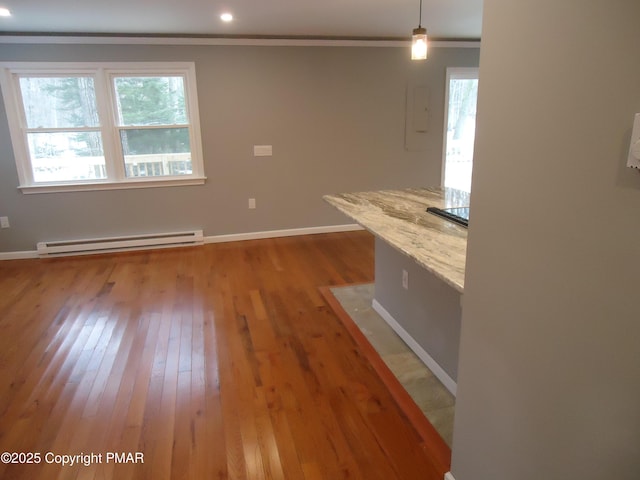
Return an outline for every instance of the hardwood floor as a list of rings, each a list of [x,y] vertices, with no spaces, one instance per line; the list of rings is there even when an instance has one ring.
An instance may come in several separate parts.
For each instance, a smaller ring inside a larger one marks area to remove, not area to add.
[[[358,346],[317,289],[321,286],[373,281],[373,237],[361,231],[208,245],[201,247],[95,256],[0,262],[0,452],[40,453],[39,464],[0,463],[1,479],[321,479],[442,480],[445,466],[432,458],[418,433],[404,415]],[[121,464],[106,456],[115,452],[132,454]],[[72,458],[81,464],[61,466]]]

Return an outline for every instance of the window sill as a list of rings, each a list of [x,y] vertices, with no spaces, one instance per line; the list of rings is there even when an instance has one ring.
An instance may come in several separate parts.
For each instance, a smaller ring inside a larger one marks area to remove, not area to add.
[[[206,177],[199,177],[179,178],[174,177],[166,179],[127,180],[118,182],[67,183],[27,185],[17,187],[25,194],[57,193],[64,192],[110,190],[132,189],[182,186],[201,185],[205,183]]]

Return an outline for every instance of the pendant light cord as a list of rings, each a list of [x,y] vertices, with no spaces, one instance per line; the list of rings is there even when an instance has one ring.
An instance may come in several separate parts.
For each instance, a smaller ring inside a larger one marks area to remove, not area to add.
[[[420,0],[419,15],[419,28],[421,28],[421,24],[422,10],[422,0]]]

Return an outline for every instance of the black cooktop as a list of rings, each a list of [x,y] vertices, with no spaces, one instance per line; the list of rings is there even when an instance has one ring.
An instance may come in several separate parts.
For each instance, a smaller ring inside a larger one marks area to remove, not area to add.
[[[469,207],[458,207],[442,209],[434,207],[428,207],[427,212],[431,213],[456,223],[465,227],[468,227],[469,219]]]

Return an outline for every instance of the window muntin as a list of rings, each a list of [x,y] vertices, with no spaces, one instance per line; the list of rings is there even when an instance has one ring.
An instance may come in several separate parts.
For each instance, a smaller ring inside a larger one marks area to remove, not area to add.
[[[82,190],[180,184],[200,184],[204,182],[194,64],[101,64],[2,63],[0,67],[0,78],[20,180],[20,187],[24,192]]]

